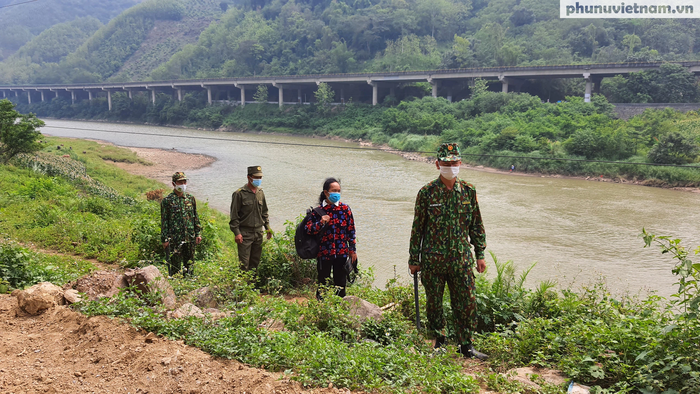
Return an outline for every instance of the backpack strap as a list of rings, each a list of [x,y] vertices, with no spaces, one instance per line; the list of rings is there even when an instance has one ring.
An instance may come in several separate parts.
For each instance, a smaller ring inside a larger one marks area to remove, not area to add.
[[[313,211],[321,217],[328,214],[319,206],[315,207],[313,207]],[[319,231],[318,236],[320,236],[325,233],[326,230],[330,227],[328,223],[327,223],[323,225],[323,226]]]

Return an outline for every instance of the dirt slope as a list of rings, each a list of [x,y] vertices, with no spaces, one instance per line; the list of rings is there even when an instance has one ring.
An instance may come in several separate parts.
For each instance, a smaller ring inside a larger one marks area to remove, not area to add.
[[[156,338],[151,342],[146,341],[147,333],[102,316],[88,318],[65,307],[58,307],[39,316],[28,316],[18,311],[16,298],[0,294],[0,393],[233,393],[348,393],[348,390],[332,388],[305,390],[297,383],[282,379],[280,375],[248,367],[235,361],[214,358],[198,349],[185,345],[180,341],[172,341]]]

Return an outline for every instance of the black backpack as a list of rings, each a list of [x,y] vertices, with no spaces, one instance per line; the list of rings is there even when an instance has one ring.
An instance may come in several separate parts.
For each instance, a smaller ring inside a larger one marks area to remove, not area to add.
[[[297,254],[303,259],[314,259],[317,257],[322,236],[329,226],[326,223],[321,229],[317,235],[310,235],[306,233],[305,228],[306,224],[311,220],[313,212],[316,212],[321,217],[327,214],[319,207],[308,209],[305,217],[299,224],[296,229],[294,240],[295,240],[295,246]]]

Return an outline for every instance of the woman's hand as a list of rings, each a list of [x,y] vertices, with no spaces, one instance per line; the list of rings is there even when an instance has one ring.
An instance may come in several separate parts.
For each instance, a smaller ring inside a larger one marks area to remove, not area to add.
[[[350,251],[349,250],[349,254],[352,260],[352,262],[356,262],[357,260],[357,256],[356,252]]]
[[[329,215],[325,215],[321,217],[321,222],[322,224],[326,224],[330,221],[330,217]]]

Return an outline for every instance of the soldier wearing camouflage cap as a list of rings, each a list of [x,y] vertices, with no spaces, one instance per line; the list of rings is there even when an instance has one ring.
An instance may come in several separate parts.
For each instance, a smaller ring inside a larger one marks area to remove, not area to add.
[[[201,242],[201,227],[197,212],[195,197],[186,192],[187,178],[183,172],[175,172],[172,177],[173,191],[161,201],[161,239],[167,258],[169,275],[172,276],[179,272],[184,266],[185,274],[192,274],[192,266],[194,258],[195,246]]]
[[[439,177],[421,188],[417,195],[414,218],[409,247],[409,267],[412,274],[421,273],[421,280],[426,290],[426,309],[428,320],[428,328],[436,337],[435,348],[443,346],[446,341],[444,333],[445,323],[443,308],[443,297],[446,283],[449,288],[452,309],[456,326],[456,337],[460,352],[464,357],[486,359],[486,355],[475,350],[472,344],[472,335],[476,327],[475,276],[473,271],[475,264],[470,245],[473,245],[476,256],[476,269],[481,274],[485,269],[484,251],[486,246],[485,233],[474,186],[457,178],[461,163],[459,146],[455,143],[443,143],[437,151],[436,167],[440,172]]]
[[[265,196],[261,186],[263,174],[260,166],[250,166],[247,172],[248,183],[235,191],[232,195],[232,201],[230,211],[230,229],[235,235],[235,241],[238,245],[238,254],[241,268],[247,271],[256,269],[259,264],[262,251],[263,235],[263,227],[267,234],[267,239],[271,238],[273,234],[270,229],[268,209]]]

